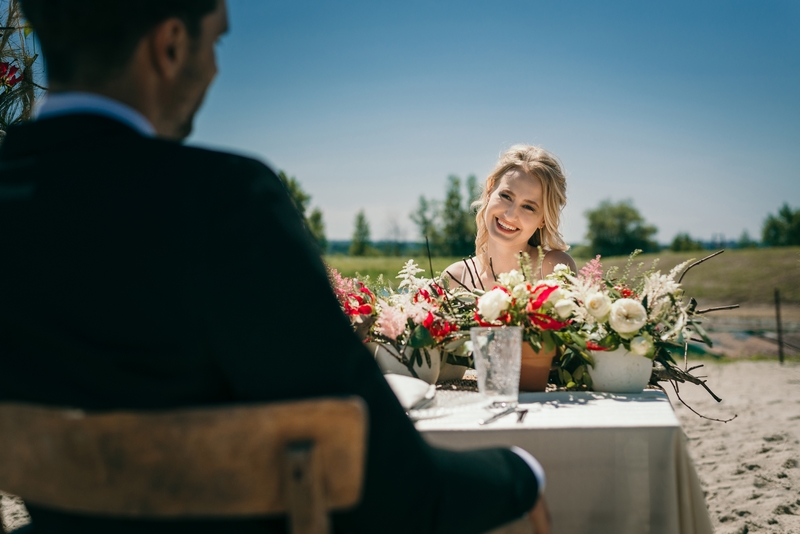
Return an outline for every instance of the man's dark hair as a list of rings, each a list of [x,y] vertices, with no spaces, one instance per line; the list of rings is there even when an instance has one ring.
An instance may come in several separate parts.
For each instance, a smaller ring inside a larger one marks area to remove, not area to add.
[[[191,38],[199,37],[202,18],[216,9],[218,0],[20,0],[22,10],[36,32],[42,47],[49,80],[64,83],[73,82],[78,74],[83,82],[98,83],[109,79],[121,71],[130,59],[137,44],[152,28],[167,19],[174,17],[182,19]]]

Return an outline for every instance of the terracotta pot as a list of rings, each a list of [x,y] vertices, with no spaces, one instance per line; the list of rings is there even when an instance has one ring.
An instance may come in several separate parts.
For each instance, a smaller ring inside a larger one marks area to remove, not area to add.
[[[535,351],[527,342],[523,341],[522,348],[520,378],[519,387],[520,391],[544,391],[546,387],[553,360],[556,353],[555,350],[548,353],[540,353]]]
[[[592,351],[592,356],[595,362],[594,367],[589,367],[588,371],[593,383],[592,389],[596,391],[618,393],[641,393],[649,381],[653,367],[653,361],[646,357],[629,352],[622,346],[613,351]]]

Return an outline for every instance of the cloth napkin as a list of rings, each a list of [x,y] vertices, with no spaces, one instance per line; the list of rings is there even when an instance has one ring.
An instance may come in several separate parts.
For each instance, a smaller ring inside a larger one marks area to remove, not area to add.
[[[407,376],[395,374],[385,374],[384,376],[388,383],[400,402],[404,409],[408,410],[426,403],[434,397],[436,390],[435,385],[429,384],[419,379]]]

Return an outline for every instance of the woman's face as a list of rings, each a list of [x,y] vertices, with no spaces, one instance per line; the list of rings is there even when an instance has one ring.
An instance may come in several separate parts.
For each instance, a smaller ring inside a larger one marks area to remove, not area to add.
[[[544,219],[542,186],[539,178],[528,174],[518,169],[512,169],[502,176],[496,188],[490,195],[485,213],[485,223],[488,231],[489,237],[506,246],[514,245],[516,250],[522,251],[526,249],[528,241],[537,229],[543,225]]]

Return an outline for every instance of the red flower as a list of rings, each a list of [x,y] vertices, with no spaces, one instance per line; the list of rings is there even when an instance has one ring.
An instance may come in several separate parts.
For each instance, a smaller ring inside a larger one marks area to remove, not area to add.
[[[19,70],[18,67],[7,62],[0,62],[0,84],[8,87],[12,87],[18,83],[21,79],[21,77],[16,75]]]
[[[603,347],[591,341],[587,341],[586,343],[586,347],[588,350],[599,351],[606,351],[610,349]]]
[[[529,314],[529,319],[537,326],[543,330],[559,330],[570,324],[569,322],[561,322],[547,315],[539,313]]]
[[[624,298],[638,298],[638,296],[630,289],[626,287],[621,285],[614,286],[620,293],[623,299]]]
[[[541,307],[547,300],[554,291],[558,289],[558,286],[547,286],[543,284],[536,287],[533,292],[539,291],[542,287],[544,290],[540,293],[535,301],[531,300],[526,307],[526,311],[529,313],[532,313],[541,308]]]

